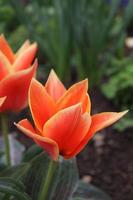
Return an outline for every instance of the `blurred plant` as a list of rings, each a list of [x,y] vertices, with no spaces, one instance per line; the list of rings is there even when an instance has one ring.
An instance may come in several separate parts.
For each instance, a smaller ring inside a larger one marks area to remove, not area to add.
[[[79,65],[84,69],[84,73],[89,77],[90,82],[94,85],[98,84],[105,73],[107,69],[108,58],[106,54],[115,54],[115,53],[119,54],[123,53],[121,49],[124,49],[124,40],[126,33],[126,29],[129,23],[133,16],[132,10],[133,6],[133,1],[130,1],[127,7],[121,10],[120,11],[119,4],[119,0],[112,0],[110,4],[106,4],[104,0],[100,1],[95,0],[89,1],[83,0],[81,4],[77,4],[77,22],[75,28],[76,28],[75,32],[76,32],[75,36],[77,40],[76,44],[77,44],[79,56],[78,55],[79,61]],[[118,12],[121,11],[121,14]]]
[[[133,6],[133,1],[131,0],[128,3],[126,7],[122,8],[120,6],[120,0],[113,0],[109,3],[104,0],[99,1],[95,0],[81,0],[77,2],[76,0],[70,0],[66,1],[58,0],[51,0],[50,2],[44,1],[39,1],[34,0],[25,6],[25,7],[21,5],[19,1],[11,0],[13,7],[20,22],[25,26],[29,33],[29,37],[34,39],[38,41],[42,50],[46,56],[44,59],[49,61],[49,63],[55,67],[57,72],[61,78],[68,79],[73,66],[75,67],[79,77],[82,78],[88,76],[90,81],[92,85],[98,85],[98,84],[105,73],[108,61],[106,53],[121,55],[123,55],[124,41],[126,33],[126,29],[129,23],[133,16],[132,10]]]
[[[5,29],[7,31],[5,32],[11,31],[11,28],[12,30],[14,25],[12,24],[16,23],[17,20],[16,19],[13,23],[13,21],[15,14],[14,9],[12,8],[7,0],[0,0],[0,32],[4,32]]]
[[[133,126],[133,120],[132,122],[133,114],[133,100],[132,96],[133,90],[133,59],[132,57],[128,57],[121,60],[115,59],[116,58],[111,58],[111,62],[109,68],[107,72],[109,79],[106,83],[103,84],[102,89],[103,92],[108,99],[112,100],[119,109],[123,109],[128,108],[130,111],[130,113],[123,119],[119,123],[115,125],[115,127],[122,131],[123,130],[126,128],[129,128]]]
[[[64,76],[65,78],[67,73],[70,73],[70,66],[73,42],[72,37],[73,37],[72,30],[72,26],[71,22],[72,16],[72,5],[71,0],[65,1],[58,1],[54,0],[52,1],[52,5],[47,4],[47,2],[43,2],[43,4],[41,0],[40,2],[34,0],[31,4],[29,4],[24,8],[22,10],[22,5],[17,1],[12,0],[13,7],[16,8],[16,12],[19,19],[22,24],[26,26],[26,27],[29,32],[29,37],[35,39],[40,45],[41,50],[42,50],[48,59],[51,65],[55,66],[58,73],[63,79]],[[43,58],[44,60],[44,56],[43,54]],[[33,20],[28,20],[31,19]]]
[[[15,11],[10,4],[9,0],[0,0],[0,33],[4,33],[8,38],[8,40],[11,45],[15,51],[20,47],[23,42],[23,41],[27,39],[28,35],[26,28],[24,26],[20,25],[20,23],[17,16]],[[18,36],[19,34],[19,38]]]

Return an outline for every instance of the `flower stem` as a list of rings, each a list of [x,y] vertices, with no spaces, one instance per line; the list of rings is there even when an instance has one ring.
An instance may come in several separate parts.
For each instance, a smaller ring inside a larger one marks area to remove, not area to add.
[[[47,174],[44,180],[44,184],[43,184],[39,200],[47,200],[47,197],[49,189],[50,186],[54,175],[55,170],[57,166],[57,162],[56,162],[52,160],[51,160],[49,164],[49,168],[48,169]]]
[[[1,120],[2,130],[4,141],[5,153],[7,166],[11,166],[10,150],[10,147],[8,135],[8,122],[7,117],[5,113],[2,113],[1,116]]]

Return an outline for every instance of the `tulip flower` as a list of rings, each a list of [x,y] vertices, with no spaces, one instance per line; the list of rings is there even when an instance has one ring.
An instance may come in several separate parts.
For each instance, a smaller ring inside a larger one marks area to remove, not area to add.
[[[121,112],[120,113],[114,112],[107,112],[91,115],[91,103],[88,93],[87,95],[88,85],[88,81],[84,80],[80,82],[73,85],[67,90],[61,82],[53,70],[52,70],[45,85],[44,86],[34,79],[32,79],[29,91],[29,97],[28,95],[29,104],[35,127],[32,126],[28,119],[24,119],[15,125],[25,134],[31,138],[39,145],[50,154],[53,160],[57,160],[59,154],[68,159],[78,154],[84,147],[93,136],[97,132],[106,127],[112,124],[125,115],[127,111]]]
[[[32,65],[33,60],[35,56],[37,48],[37,44],[36,43],[30,44],[31,43],[27,40],[22,46],[16,53],[14,53],[6,40],[3,34],[1,35],[0,36],[0,85],[0,97],[6,96],[6,99],[0,108],[0,112],[10,111],[14,112],[18,112],[19,111],[27,106],[28,91],[31,80],[35,73],[37,66],[37,62],[36,62]]]

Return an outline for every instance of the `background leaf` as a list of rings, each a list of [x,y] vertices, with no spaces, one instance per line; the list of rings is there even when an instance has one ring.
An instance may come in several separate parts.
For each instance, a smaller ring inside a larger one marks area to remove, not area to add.
[[[11,198],[9,197],[15,197],[12,199],[17,200],[31,200],[31,199],[25,192],[25,188],[23,184],[20,181],[16,180],[12,179],[14,178],[0,178],[0,199],[3,200],[7,200]]]
[[[73,198],[70,200],[111,200],[111,198],[104,192],[95,186],[91,185],[92,184],[87,184],[81,181],[78,182],[80,183],[78,183],[73,195]]]

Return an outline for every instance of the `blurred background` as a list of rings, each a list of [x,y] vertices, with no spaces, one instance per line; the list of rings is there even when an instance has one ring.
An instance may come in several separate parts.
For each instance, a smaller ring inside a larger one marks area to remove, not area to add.
[[[85,149],[78,155],[78,164],[81,178],[88,182],[90,182],[107,192],[111,196],[113,200],[133,200],[133,120],[133,31],[133,0],[42,0],[0,0],[0,33],[4,33],[10,44],[15,51],[19,48],[24,41],[28,38],[32,41],[37,41],[39,46],[38,57],[39,61],[38,78],[40,81],[44,82],[51,68],[54,68],[56,72],[65,85],[68,86],[75,82],[85,78],[89,78],[89,91],[92,101],[92,113],[104,111],[121,111],[126,109],[130,110],[129,114],[118,123],[112,127],[103,131],[102,133],[98,133]],[[31,142],[25,137],[18,137],[19,140],[27,146]],[[17,120],[23,118],[23,112],[29,115],[27,109],[20,114],[10,120]],[[12,125],[11,131],[16,131]]]

